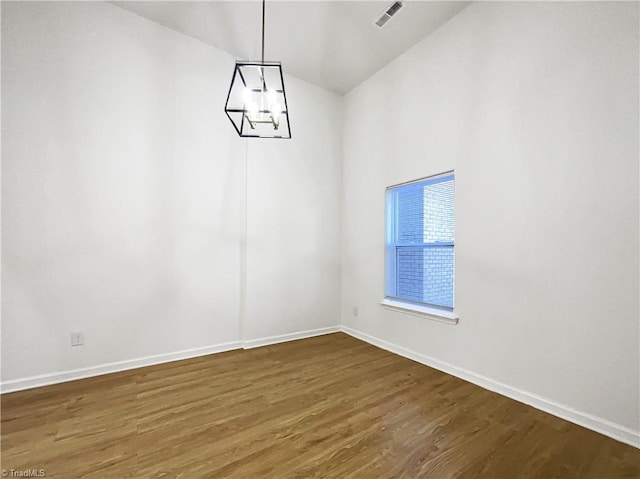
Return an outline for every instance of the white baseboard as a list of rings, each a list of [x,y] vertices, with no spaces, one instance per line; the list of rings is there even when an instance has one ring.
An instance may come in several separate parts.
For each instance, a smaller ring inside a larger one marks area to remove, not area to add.
[[[242,342],[234,341],[229,343],[225,343],[180,351],[174,353],[160,354],[141,358],[115,362],[55,373],[52,373],[5,381],[0,384],[0,392],[6,393],[45,386],[98,376],[133,369],[192,358],[242,348]]]
[[[242,342],[237,341],[171,353],[149,356],[141,358],[110,363],[78,369],[40,375],[0,382],[0,393],[7,393],[91,377],[170,362],[242,348]]]
[[[341,331],[356,338],[378,347],[444,372],[533,407],[635,447],[640,449],[640,431],[635,431],[626,427],[575,409],[529,392],[521,390],[465,369],[457,367],[403,347],[344,326]]]
[[[327,327],[293,333],[268,337],[245,341],[243,345],[244,349],[248,349],[280,343],[323,335],[342,331],[341,326],[334,326],[330,327]]]
[[[0,382],[0,393],[7,393],[76,380],[148,366],[186,359],[243,348],[248,349],[327,334],[341,331],[341,326],[333,326],[281,335],[255,339],[247,341],[237,341],[165,354],[151,356],[135,359],[115,362],[78,369],[40,375]]]

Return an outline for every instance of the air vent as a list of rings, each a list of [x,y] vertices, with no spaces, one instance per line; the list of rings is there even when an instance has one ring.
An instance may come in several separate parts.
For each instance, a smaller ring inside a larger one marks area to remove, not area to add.
[[[396,1],[386,9],[382,15],[375,21],[375,25],[379,27],[383,27],[403,6],[403,2]]]

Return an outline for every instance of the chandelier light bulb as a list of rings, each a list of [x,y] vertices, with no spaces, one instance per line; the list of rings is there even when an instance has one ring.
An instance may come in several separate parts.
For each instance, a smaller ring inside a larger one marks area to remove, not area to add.
[[[267,98],[269,105],[272,105],[277,103],[277,94],[276,90],[272,89],[271,89],[267,91]]]
[[[242,99],[245,105],[249,105],[252,101],[253,95],[251,88],[247,87],[245,87],[242,92]]]
[[[258,119],[259,111],[258,104],[254,101],[250,101],[247,105],[247,109],[248,115],[250,120],[256,120]]]
[[[279,117],[282,112],[282,108],[280,104],[276,102],[272,104],[270,109],[272,118],[276,122],[278,121]]]

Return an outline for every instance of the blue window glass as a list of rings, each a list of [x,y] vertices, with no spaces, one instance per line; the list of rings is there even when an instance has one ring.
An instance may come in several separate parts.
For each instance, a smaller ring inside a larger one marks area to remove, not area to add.
[[[387,188],[387,225],[385,294],[387,298],[453,310],[454,304],[454,173],[448,173],[410,183]]]

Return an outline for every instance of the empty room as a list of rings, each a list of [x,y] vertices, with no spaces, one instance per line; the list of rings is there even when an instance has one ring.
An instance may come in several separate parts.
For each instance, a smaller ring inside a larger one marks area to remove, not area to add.
[[[390,479],[640,478],[640,3],[633,1],[312,1],[241,0],[231,1],[1,1],[1,275],[0,476],[5,477],[87,478]]]

